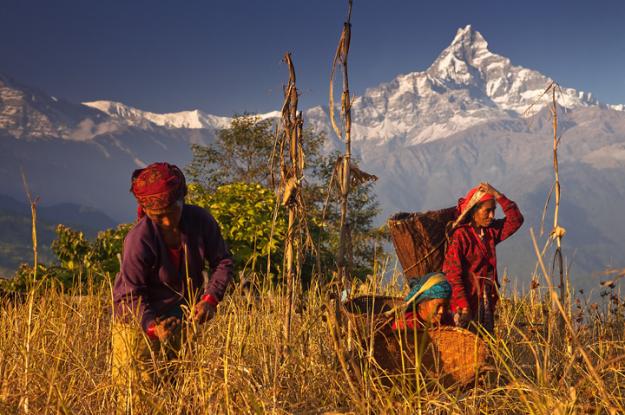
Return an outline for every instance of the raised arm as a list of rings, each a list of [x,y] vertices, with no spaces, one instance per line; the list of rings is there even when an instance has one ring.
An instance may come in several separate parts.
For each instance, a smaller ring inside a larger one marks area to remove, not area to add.
[[[516,203],[508,199],[502,194],[500,194],[497,201],[502,208],[506,218],[494,220],[491,226],[496,230],[495,237],[495,242],[496,244],[506,239],[516,232],[522,225],[525,220]]]

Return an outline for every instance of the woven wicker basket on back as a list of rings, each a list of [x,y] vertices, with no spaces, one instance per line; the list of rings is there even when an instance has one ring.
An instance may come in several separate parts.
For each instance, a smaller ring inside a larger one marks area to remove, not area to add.
[[[420,360],[420,369],[431,378],[446,386],[465,386],[473,382],[480,371],[486,364],[488,354],[486,346],[482,339],[465,329],[444,326],[437,328],[417,330],[393,330],[391,326],[395,316],[389,316],[383,313],[394,309],[404,301],[400,298],[376,296],[361,296],[348,301],[344,306],[344,313],[349,320],[357,338],[366,350],[371,346],[374,360],[387,376],[393,376],[414,373]]]
[[[445,209],[434,211],[410,213],[398,213],[392,216],[388,221],[391,236],[397,255],[407,279],[416,278],[431,272],[441,271],[446,249],[446,232],[449,225],[456,219],[456,209],[452,207]]]

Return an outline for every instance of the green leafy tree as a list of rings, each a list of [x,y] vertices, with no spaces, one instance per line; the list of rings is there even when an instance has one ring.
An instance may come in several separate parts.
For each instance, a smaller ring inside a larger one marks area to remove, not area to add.
[[[281,266],[283,244],[286,231],[286,223],[283,212],[279,212],[274,224],[273,219],[276,198],[274,192],[259,184],[251,184],[239,182],[220,186],[213,192],[209,192],[199,184],[190,184],[187,198],[190,203],[200,206],[206,209],[215,217],[221,228],[223,236],[234,256],[238,269],[248,269],[254,271],[266,271],[268,258],[274,265],[274,269]]]
[[[209,192],[224,184],[242,182],[250,184],[258,183],[268,188],[275,189],[280,161],[277,156],[279,149],[275,148],[276,136],[272,120],[268,119],[263,120],[253,114],[237,115],[232,119],[231,126],[218,132],[214,143],[205,146],[196,144],[191,146],[193,157],[192,162],[186,167],[185,171],[188,181],[199,184]],[[303,133],[304,151],[306,155],[306,171],[310,174],[314,174],[323,160],[320,152],[325,138],[325,134],[314,134],[311,130],[305,129]]]
[[[230,128],[223,129],[218,132],[215,142],[207,146],[192,144],[193,161],[185,170],[190,181],[198,183],[208,189],[213,190],[223,184],[236,182],[253,183],[260,183],[268,187],[271,172],[267,165],[272,155],[274,139],[271,120],[262,120],[256,116],[245,114],[233,118]]]
[[[95,240],[91,245],[92,257],[92,261],[96,269],[103,273],[107,273],[112,276],[116,275],[120,269],[121,256],[123,249],[123,243],[124,239],[133,226],[133,224],[121,224],[114,228],[99,232]]]
[[[192,145],[193,160],[185,170],[189,181],[193,184],[191,203],[197,203],[198,195],[205,200],[209,200],[212,193],[225,184],[232,183],[260,184],[266,188],[276,190],[280,166],[279,149],[274,147],[276,136],[272,122],[252,115],[234,116],[231,126],[219,132],[214,143],[207,146]],[[336,189],[336,180],[328,199],[328,188],[337,154],[325,158],[322,154],[322,148],[326,138],[325,134],[317,134],[306,128],[303,133],[305,160],[305,179],[303,188],[306,204],[307,221],[312,238],[318,249],[319,261],[316,254],[309,253],[304,260],[303,273],[309,276],[320,264],[319,274],[328,275],[336,268],[335,257],[338,247],[339,219],[339,198]],[[364,277],[371,272],[374,247],[384,236],[373,227],[373,220],[379,212],[378,203],[373,192],[373,184],[369,183],[356,188],[350,196],[349,206],[352,229],[354,276]],[[245,255],[252,253],[249,247],[240,251],[238,262],[244,264],[251,262]],[[223,221],[224,234],[230,232],[228,228],[233,221]],[[327,198],[328,205],[322,222],[322,211]],[[262,221],[270,230],[272,221]],[[279,241],[280,250],[273,255],[280,255],[283,241]],[[252,232],[244,228],[238,228],[239,232]],[[281,264],[283,259],[279,258],[272,263]],[[284,220],[284,214],[280,213],[277,218]]]

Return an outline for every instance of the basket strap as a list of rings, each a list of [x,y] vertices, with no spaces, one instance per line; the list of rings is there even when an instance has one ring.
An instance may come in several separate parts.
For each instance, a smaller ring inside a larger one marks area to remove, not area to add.
[[[439,249],[441,245],[447,241],[447,240],[448,239],[444,238],[436,245],[423,257],[418,261],[404,270],[404,274],[411,270],[426,260],[431,255],[437,250]]]

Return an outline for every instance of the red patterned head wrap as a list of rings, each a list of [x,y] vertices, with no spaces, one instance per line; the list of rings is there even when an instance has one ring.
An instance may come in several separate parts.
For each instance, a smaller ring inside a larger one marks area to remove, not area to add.
[[[465,197],[458,200],[457,210],[458,216],[466,211],[465,210],[469,209],[477,204],[485,202],[491,200],[495,200],[495,197],[492,195],[487,193],[482,196],[476,203],[470,206],[470,202],[472,198],[479,188],[479,185],[469,190]]]
[[[165,209],[173,203],[183,198],[187,192],[185,178],[181,170],[174,165],[166,163],[153,163],[145,168],[136,170],[132,173],[132,182],[130,191],[134,194],[138,202],[138,217],[139,219],[145,215],[144,209],[157,210]]]

